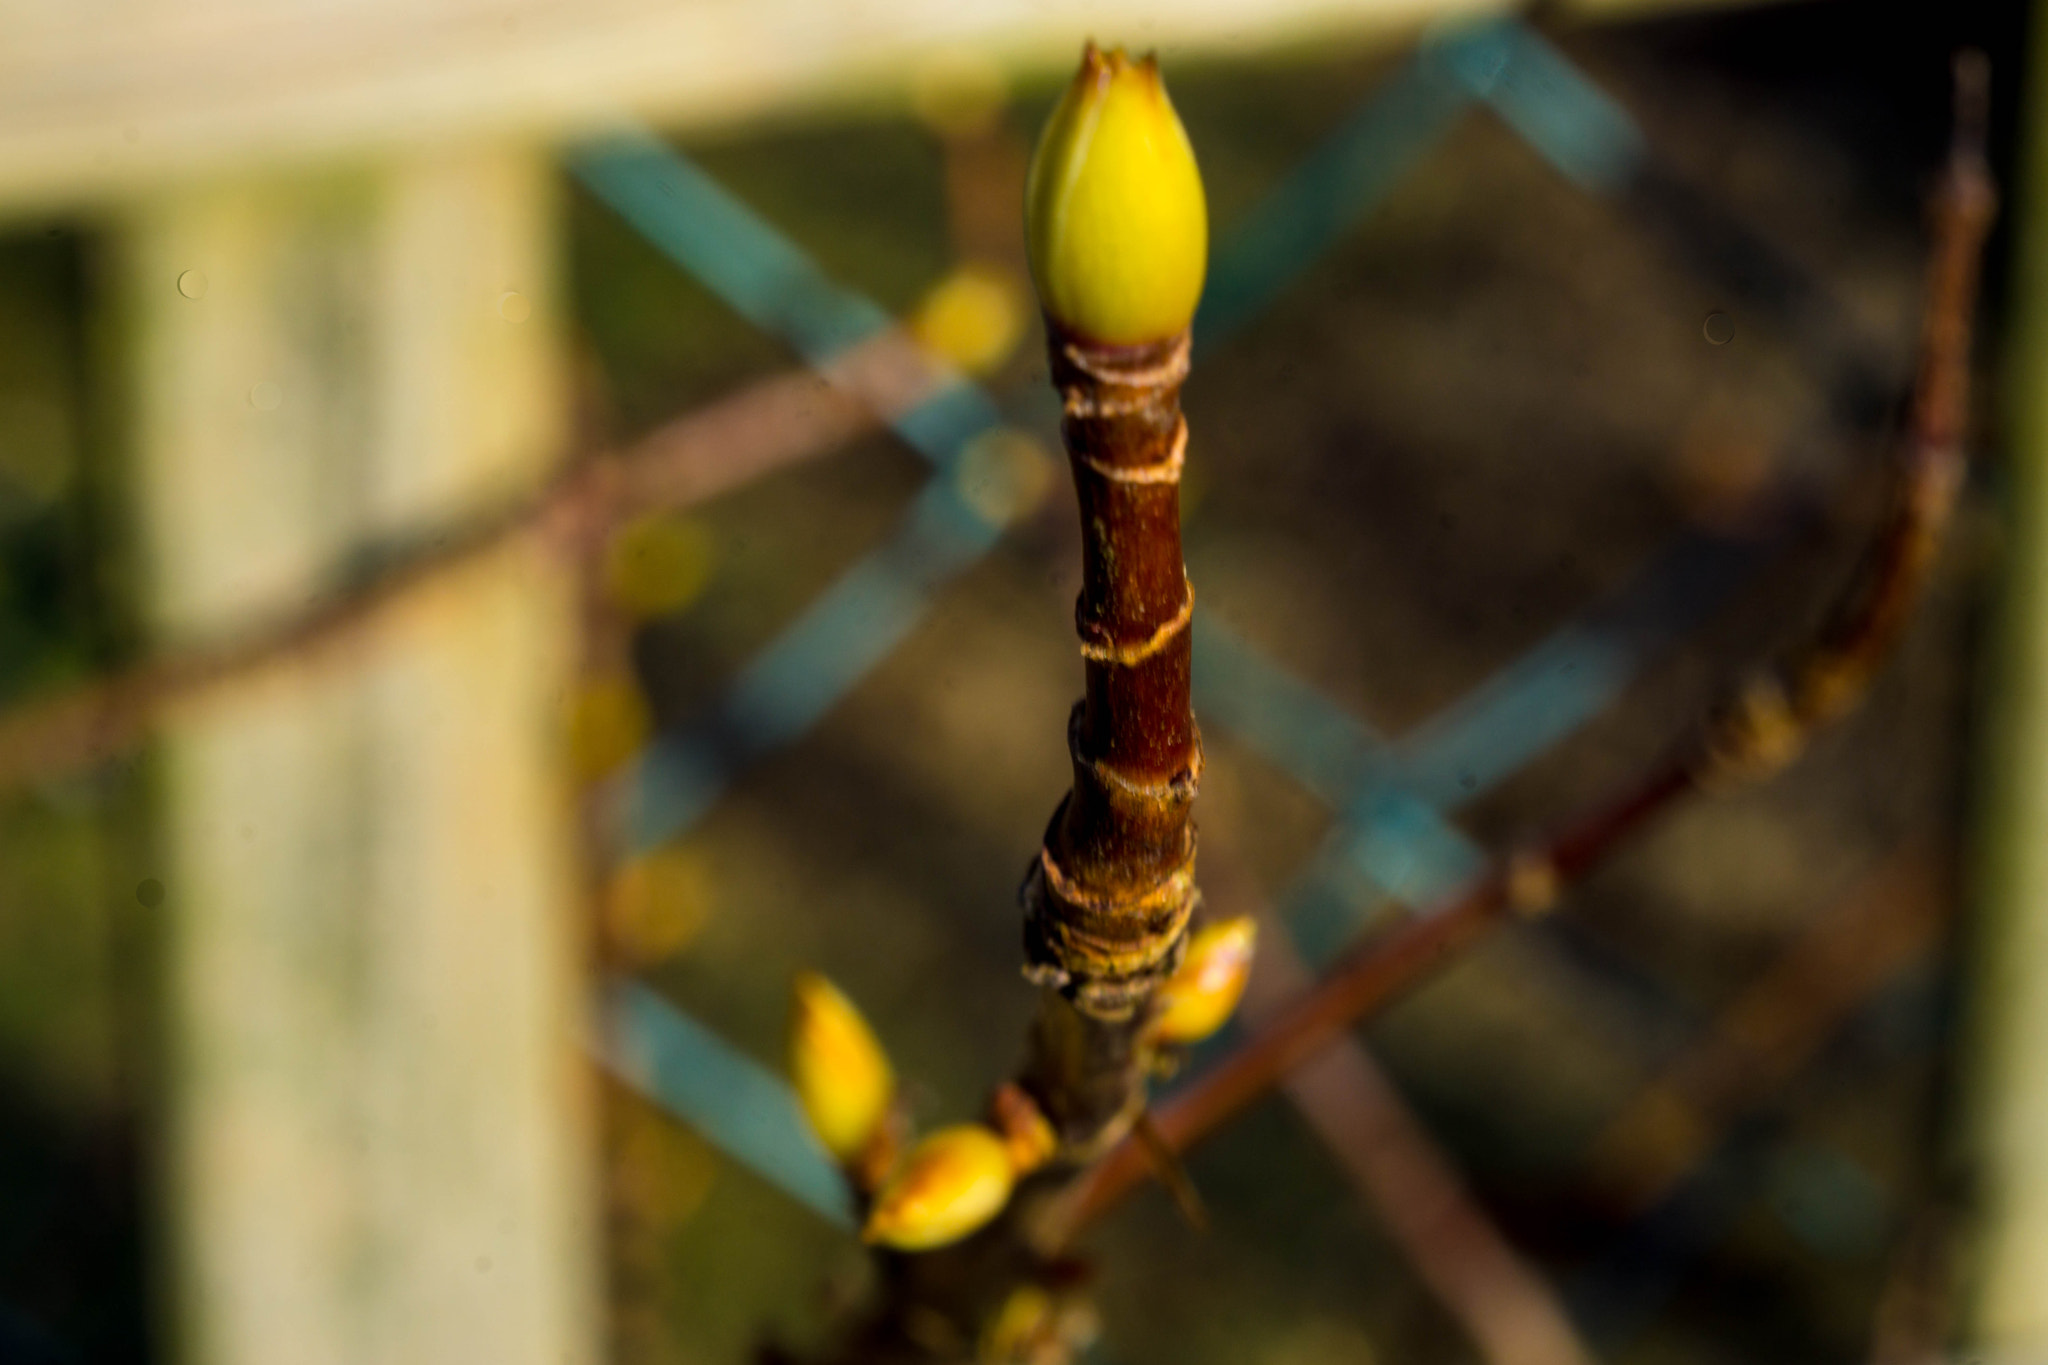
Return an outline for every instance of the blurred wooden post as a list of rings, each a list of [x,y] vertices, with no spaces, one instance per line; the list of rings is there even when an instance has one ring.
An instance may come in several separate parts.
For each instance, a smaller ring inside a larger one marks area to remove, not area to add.
[[[595,1359],[596,1207],[567,805],[553,738],[569,656],[571,611],[562,577],[522,546],[404,601],[346,656],[291,663],[207,696],[172,719],[163,750],[170,1053],[167,1237],[178,1359],[210,1365],[582,1364]],[[563,448],[563,390],[556,366],[554,181],[540,152],[487,147],[384,159],[357,171],[236,179],[169,190],[123,209],[115,298],[123,320],[148,605],[165,644],[245,628],[326,588],[354,546],[437,523],[535,481]]]
[[[2036,4],[2027,70],[2005,77],[2019,83],[2027,103],[2017,181],[2013,324],[2003,383],[2010,436],[2006,454],[2006,557],[1991,703],[1983,748],[1989,780],[1982,804],[1971,1021],[1965,1060],[1972,1085],[1972,1183],[1977,1224],[1971,1256],[1967,1331],[1973,1351],[1993,1361],[2048,1360],[2048,26],[2048,12]]]

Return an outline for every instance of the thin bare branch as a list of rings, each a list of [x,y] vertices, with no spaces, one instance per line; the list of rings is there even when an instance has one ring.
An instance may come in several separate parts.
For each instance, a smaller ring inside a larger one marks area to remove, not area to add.
[[[0,716],[0,794],[90,767],[137,746],[165,708],[215,686],[288,661],[306,660],[352,643],[385,608],[414,589],[533,535],[561,554],[583,554],[620,520],[651,509],[687,507],[777,469],[818,455],[916,405],[949,381],[906,334],[892,329],[853,348],[823,371],[801,370],[771,377],[668,423],[617,454],[584,460],[539,492],[475,513],[459,524],[417,534],[366,557],[372,568],[312,607],[222,641],[194,645],[105,676],[53,697],[26,702]]]
[[[1525,1262],[1468,1191],[1459,1173],[1411,1111],[1368,1049],[1348,1036],[1285,1078],[1285,1092],[1431,1292],[1461,1324],[1491,1365],[1588,1365],[1592,1358],[1551,1287]],[[1311,983],[1312,975],[1278,926],[1264,935],[1240,1015],[1256,1026]],[[1274,910],[1241,862],[1211,836],[1207,848],[1206,895],[1225,913],[1251,913],[1270,923]]]

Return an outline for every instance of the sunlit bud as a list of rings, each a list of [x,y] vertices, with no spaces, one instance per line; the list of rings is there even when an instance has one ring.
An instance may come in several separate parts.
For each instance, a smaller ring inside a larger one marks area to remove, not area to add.
[[[1093,341],[1123,345],[1170,339],[1189,325],[1201,292],[1206,265],[1207,223],[1203,190],[1190,143],[1166,93],[1153,56],[1133,63],[1120,49],[1104,54],[1089,44],[1077,75],[1042,132],[1026,185],[1026,229],[1034,276],[1044,309],[1063,326]]]
[[[1256,936],[1256,923],[1249,917],[1241,917],[1206,926],[1192,936],[1182,965],[1158,991],[1156,1012],[1149,1028],[1152,1041],[1167,1045],[1189,1045],[1217,1032],[1236,1007],[1249,976]]]
[[[1014,1173],[1021,1175],[1041,1166],[1059,1150],[1058,1136],[1038,1104],[1023,1089],[1011,1082],[1005,1082],[996,1089],[990,1104],[990,1123],[1003,1140]]]
[[[841,1164],[854,1165],[885,1123],[895,1086],[892,1067],[869,1027],[850,1001],[823,977],[806,971],[795,980],[790,1032],[790,1072],[795,1089],[811,1125],[825,1147]]]
[[[1001,1137],[979,1124],[964,1124],[938,1130],[920,1141],[877,1195],[863,1234],[864,1240],[908,1251],[921,1251],[951,1243],[982,1227],[1001,1210],[1011,1193],[1014,1177],[1010,1155]]]

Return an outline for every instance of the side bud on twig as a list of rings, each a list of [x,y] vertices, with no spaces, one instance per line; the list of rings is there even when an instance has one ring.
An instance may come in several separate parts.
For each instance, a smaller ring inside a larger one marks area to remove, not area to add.
[[[1158,1046],[1187,1046],[1205,1039],[1222,1027],[1239,1003],[1250,974],[1257,933],[1256,923],[1251,917],[1240,917],[1206,926],[1191,936],[1183,963],[1155,995],[1155,1011],[1147,1031],[1148,1040]]]
[[[862,1235],[864,1240],[905,1251],[926,1251],[959,1240],[990,1222],[1008,1201],[1016,1176],[1011,1154],[1003,1139],[982,1124],[961,1124],[935,1131],[916,1144],[894,1175],[880,1189]]]
[[[830,1154],[848,1168],[866,1167],[871,1151],[886,1132],[895,1091],[893,1068],[863,1016],[843,994],[821,975],[805,971],[795,979],[789,1039],[789,1064],[792,1081],[810,1125]]]
[[[1188,327],[1203,285],[1207,247],[1206,205],[1193,151],[1150,55],[1134,63],[1119,49],[1105,54],[1089,44],[1080,70],[1041,135],[1029,172],[1026,195],[1027,241],[1037,288],[1046,312],[1060,325],[1089,341],[1130,346],[1170,338]]]

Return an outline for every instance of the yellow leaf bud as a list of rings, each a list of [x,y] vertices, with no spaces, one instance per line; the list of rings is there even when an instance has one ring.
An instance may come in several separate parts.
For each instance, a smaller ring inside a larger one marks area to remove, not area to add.
[[[981,1228],[1001,1210],[1009,1198],[1014,1179],[1010,1155],[1001,1137],[979,1124],[963,1124],[937,1130],[920,1141],[878,1194],[862,1235],[866,1241],[908,1251],[922,1251],[951,1243]]]
[[[1236,1007],[1249,976],[1256,936],[1256,923],[1249,917],[1240,917],[1204,927],[1192,936],[1183,963],[1160,989],[1148,1036],[1161,1045],[1189,1045],[1217,1032]]]
[[[850,1001],[824,977],[805,971],[795,980],[790,1030],[789,1059],[792,1082],[812,1128],[828,1151],[844,1165],[854,1165],[883,1127],[896,1089],[891,1064],[864,1019]]]
[[[1068,330],[1095,342],[1128,345],[1169,339],[1190,325],[1206,270],[1207,222],[1203,189],[1190,143],[1166,93],[1154,56],[1133,62],[1119,49],[1105,55],[1089,44],[1079,72],[1041,134],[1026,184],[1026,230],[1034,278],[1046,312]]]

